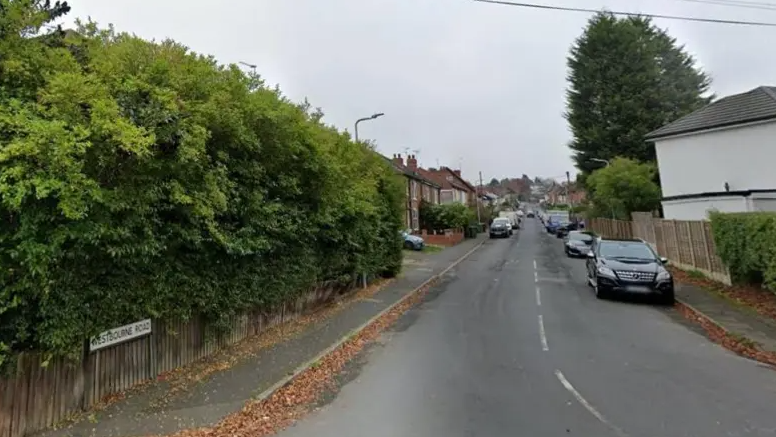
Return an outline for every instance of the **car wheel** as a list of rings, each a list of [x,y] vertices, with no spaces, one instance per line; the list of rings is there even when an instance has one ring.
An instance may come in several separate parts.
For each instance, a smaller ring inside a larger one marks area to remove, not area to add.
[[[597,299],[603,300],[608,298],[608,295],[604,289],[603,289],[596,283],[594,286],[595,295]]]
[[[407,249],[411,249],[409,250],[415,249],[414,245],[410,242],[409,241],[405,241],[404,244],[404,248]]]

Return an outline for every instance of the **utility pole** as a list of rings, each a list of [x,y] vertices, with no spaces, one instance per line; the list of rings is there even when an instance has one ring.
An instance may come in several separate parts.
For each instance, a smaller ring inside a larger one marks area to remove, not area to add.
[[[566,198],[568,204],[570,208],[570,212],[573,208],[571,207],[573,206],[571,200],[569,193],[570,181],[570,172],[566,170],[565,174],[566,172],[567,183],[565,188]]]
[[[482,200],[482,195],[478,195],[477,198],[477,213],[478,223],[481,228],[481,222],[482,224],[481,217],[480,207]],[[480,170],[479,175],[479,183],[481,194],[484,194],[484,189],[482,177],[482,173]]]

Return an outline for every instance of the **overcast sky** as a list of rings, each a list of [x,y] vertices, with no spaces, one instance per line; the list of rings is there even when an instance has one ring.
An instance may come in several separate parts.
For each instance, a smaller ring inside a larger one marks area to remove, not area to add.
[[[460,167],[467,178],[474,180],[479,170],[486,179],[527,175],[559,178],[568,170],[574,173],[567,146],[570,135],[563,117],[567,51],[589,18],[587,14],[528,9],[462,0],[83,0],[68,0],[72,8],[71,19],[90,17],[101,25],[114,24],[118,30],[132,32],[144,38],[174,38],[198,52],[210,54],[226,64],[241,61],[258,65],[258,71],[270,84],[279,84],[286,95],[297,101],[307,97],[326,112],[326,121],[351,132],[354,120],[378,111],[387,114],[380,119],[359,125],[360,137],[375,140],[384,155],[415,150],[422,165]],[[686,45],[713,78],[713,91],[720,95],[742,92],[763,84],[775,85],[776,57],[768,55],[770,42],[776,40],[776,28],[731,26],[663,20],[655,21]],[[684,0],[535,0],[542,4],[634,12],[776,22],[776,5],[772,11],[712,5]]]

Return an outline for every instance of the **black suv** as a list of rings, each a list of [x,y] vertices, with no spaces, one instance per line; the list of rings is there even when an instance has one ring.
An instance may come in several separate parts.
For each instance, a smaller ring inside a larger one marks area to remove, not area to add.
[[[658,256],[646,241],[635,239],[608,239],[599,237],[594,240],[590,251],[587,255],[587,283],[595,289],[596,297],[603,299],[619,293],[649,295],[657,297],[661,303],[668,305],[674,305],[674,283],[672,275],[664,266],[668,260]]]

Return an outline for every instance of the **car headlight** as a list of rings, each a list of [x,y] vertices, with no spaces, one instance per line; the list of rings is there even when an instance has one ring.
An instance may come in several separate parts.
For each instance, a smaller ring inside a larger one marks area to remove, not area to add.
[[[657,273],[656,280],[658,281],[662,281],[671,279],[671,277],[670,273],[666,270],[663,270]]]
[[[607,267],[601,266],[599,266],[597,270],[598,274],[605,276],[613,277],[617,277],[614,273],[614,271]]]

